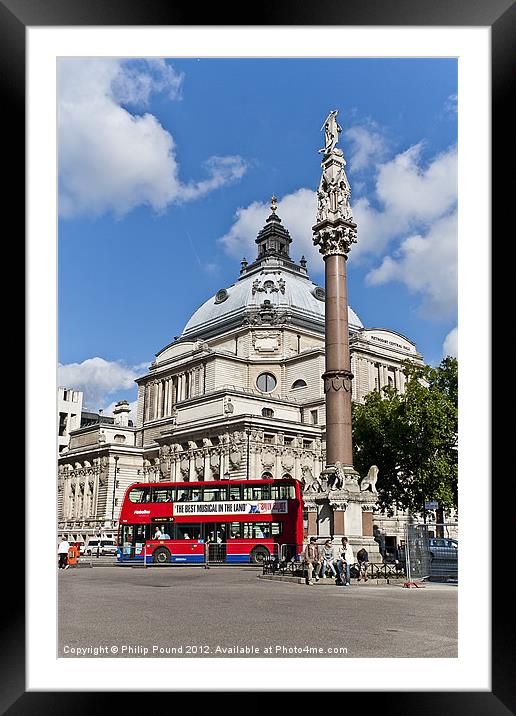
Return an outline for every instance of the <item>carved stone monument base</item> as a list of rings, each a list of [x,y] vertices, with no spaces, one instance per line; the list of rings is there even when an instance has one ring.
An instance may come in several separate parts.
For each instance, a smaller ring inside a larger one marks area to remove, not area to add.
[[[370,562],[377,563],[382,561],[379,546],[372,534],[364,535],[364,523],[363,513],[372,513],[376,505],[376,494],[369,490],[360,490],[360,476],[354,468],[337,463],[326,467],[303,495],[305,508],[309,515],[309,536],[316,536],[322,539],[332,537],[337,547],[343,536],[347,536],[355,555],[361,547],[366,547]]]

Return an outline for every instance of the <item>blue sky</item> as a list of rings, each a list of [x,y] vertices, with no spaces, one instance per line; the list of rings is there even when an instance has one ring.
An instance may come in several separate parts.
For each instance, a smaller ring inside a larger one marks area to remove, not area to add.
[[[59,117],[59,157],[58,316],[60,383],[84,390],[87,407],[109,409],[116,399],[135,400],[134,376],[144,374],[155,353],[180,333],[193,311],[218,290],[237,280],[241,258],[254,259],[256,234],[267,219],[271,194],[278,196],[278,213],[293,238],[291,253],[296,260],[304,253],[312,280],[323,283],[323,261],[311,243],[311,227],[315,220],[315,192],[320,176],[321,126],[330,110],[339,108],[340,138],[352,191],[351,201],[359,238],[348,259],[348,301],[367,327],[388,327],[413,340],[427,362],[434,364],[457,350],[457,65],[454,59],[182,59],[123,61],[112,59],[60,59],[58,69]]]

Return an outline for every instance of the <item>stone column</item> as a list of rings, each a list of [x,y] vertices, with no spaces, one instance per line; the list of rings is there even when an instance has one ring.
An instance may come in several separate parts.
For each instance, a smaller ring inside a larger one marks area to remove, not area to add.
[[[323,257],[325,264],[325,371],[323,375],[326,409],[326,444],[325,467],[316,483],[306,488],[305,499],[315,491],[316,495],[313,501],[319,506],[318,519],[318,533],[321,538],[327,536],[330,530],[335,536],[345,530],[353,547],[369,539],[363,537],[362,504],[375,502],[374,496],[360,489],[359,476],[353,466],[351,417],[352,385],[353,377],[350,358],[346,267],[347,257],[358,233],[349,202],[350,189],[344,168],[346,164],[342,151],[335,146],[341,129],[336,120],[338,110],[332,110],[323,125],[325,132],[325,145],[323,149],[322,174],[317,193],[318,201],[317,222],[313,227],[313,240]],[[357,371],[361,366],[361,361],[357,361]]]
[[[350,369],[348,317],[347,313],[346,258],[345,253],[332,253],[330,247],[325,247],[324,259],[325,263],[326,311],[325,325],[326,333],[325,341],[326,349],[326,370],[323,375],[326,398],[326,427],[327,465],[333,465],[338,462],[345,466],[352,466],[351,415],[351,383],[353,376]]]

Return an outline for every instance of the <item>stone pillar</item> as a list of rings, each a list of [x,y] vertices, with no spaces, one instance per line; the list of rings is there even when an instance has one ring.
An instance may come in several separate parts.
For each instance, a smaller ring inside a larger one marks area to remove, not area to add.
[[[362,532],[363,536],[373,536],[373,510],[372,506],[362,506]]]
[[[345,505],[339,505],[333,508],[334,510],[334,529],[333,534],[342,536],[346,535],[345,526]]]
[[[346,256],[342,254],[332,253],[326,248],[324,259],[325,263],[326,309],[325,327],[326,331],[326,370],[323,375],[326,398],[326,434],[327,464],[334,465],[337,461],[346,466],[352,466],[351,413],[351,383],[353,376],[350,369],[349,342],[349,333],[347,311]]]
[[[308,536],[315,536],[318,534],[317,523],[317,511],[309,508],[308,513]]]
[[[353,375],[351,369],[349,338],[346,263],[352,245],[356,242],[357,230],[349,203],[350,189],[344,168],[346,164],[342,151],[335,146],[341,129],[336,120],[338,110],[332,110],[325,121],[325,147],[319,151],[323,154],[322,173],[317,192],[318,204],[316,223],[313,227],[313,241],[322,255],[325,265],[325,371],[323,375],[326,409],[326,464],[315,485],[311,483],[306,489],[318,493],[314,500],[319,507],[318,520],[318,535],[322,537],[347,534],[353,547],[368,538],[363,538],[362,504],[375,502],[374,497],[365,494],[360,489],[358,473],[353,468],[351,409]]]

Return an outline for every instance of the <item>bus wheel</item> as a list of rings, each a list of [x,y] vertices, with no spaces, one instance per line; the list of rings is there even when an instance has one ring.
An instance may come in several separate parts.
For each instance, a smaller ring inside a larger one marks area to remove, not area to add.
[[[266,547],[262,546],[257,546],[251,551],[250,556],[251,563],[256,564],[261,564],[264,560],[266,558],[270,557],[270,552]]]
[[[167,548],[163,547],[158,547],[153,553],[152,558],[154,563],[164,564],[165,563],[170,562],[171,554]]]

